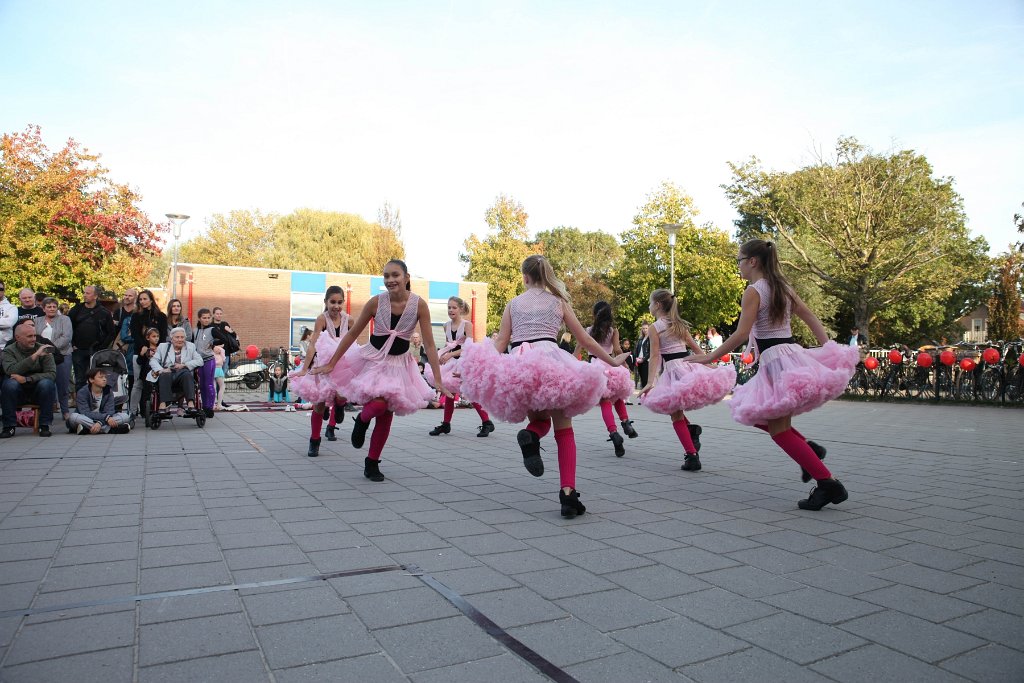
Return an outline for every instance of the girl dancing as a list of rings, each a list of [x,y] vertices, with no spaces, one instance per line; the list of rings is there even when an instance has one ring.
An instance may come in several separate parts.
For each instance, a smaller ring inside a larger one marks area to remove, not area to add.
[[[709,363],[734,350],[749,337],[759,360],[758,373],[748,382],[736,388],[729,408],[736,422],[764,430],[801,467],[805,482],[812,476],[818,483],[808,497],[797,502],[800,509],[819,510],[828,503],[837,504],[849,498],[846,489],[823,464],[825,449],[805,439],[791,424],[792,417],[811,410],[842,394],[854,372],[859,359],[859,349],[829,341],[822,323],[797,295],[782,274],[775,244],[755,238],[742,245],[737,260],[741,276],[750,283],[743,295],[741,315],[736,332],[711,354],[696,356],[686,360],[701,363]],[[822,347],[806,349],[794,342],[789,321],[794,314],[806,323]]]

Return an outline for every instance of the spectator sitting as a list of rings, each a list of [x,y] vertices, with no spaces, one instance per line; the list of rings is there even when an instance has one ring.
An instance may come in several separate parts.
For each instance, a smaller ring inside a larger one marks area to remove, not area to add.
[[[13,337],[13,328],[18,319],[18,308],[6,298],[4,281],[0,281],[0,350],[2,350]]]
[[[37,343],[35,326],[32,320],[24,319],[16,323],[14,330],[14,342],[2,350],[2,366],[5,376],[0,387],[0,401],[3,411],[3,425],[0,438],[12,438],[15,434],[17,409],[22,405],[33,403],[39,405],[39,437],[51,437],[50,427],[53,417],[53,406],[56,399],[56,366],[52,354],[53,346]]]
[[[26,318],[35,318],[44,314],[43,310],[36,302],[35,292],[31,289],[26,287],[19,290],[19,300],[21,305],[18,308],[18,315],[19,319]]]
[[[71,345],[72,333],[71,321],[67,316],[60,313],[57,300],[51,297],[46,297],[41,304],[45,314],[35,319],[37,334],[37,340],[41,343],[52,343],[58,353],[54,355],[56,367],[56,383],[57,397],[62,415],[62,419],[67,420],[70,413],[68,405],[71,366],[72,362],[72,349]]]
[[[288,379],[281,365],[274,365],[273,373],[269,379],[269,401],[276,403],[289,402],[288,389]]]
[[[107,383],[107,376],[101,368],[92,368],[87,373],[87,385],[76,393],[76,412],[71,414],[67,423],[69,433],[87,434],[110,433],[122,434],[130,431],[130,416],[125,412],[117,412],[112,389]]]
[[[195,411],[195,387],[193,371],[203,365],[204,361],[192,343],[186,341],[184,328],[174,328],[170,334],[170,341],[160,344],[150,360],[151,380],[158,384],[159,402],[158,410],[166,412],[168,403],[172,401],[176,394],[183,394],[189,411]]]
[[[421,336],[419,332],[414,332],[410,338],[410,342],[409,353],[417,363],[420,373],[423,374],[426,365],[425,358],[426,353],[423,345]]]

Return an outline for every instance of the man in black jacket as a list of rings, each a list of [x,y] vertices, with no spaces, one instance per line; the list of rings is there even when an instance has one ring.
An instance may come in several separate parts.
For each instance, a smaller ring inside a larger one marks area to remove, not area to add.
[[[75,305],[69,312],[73,330],[72,341],[73,350],[72,359],[76,391],[86,385],[86,375],[91,355],[109,344],[115,331],[112,315],[98,301],[98,286],[89,285],[83,288],[83,302]]]

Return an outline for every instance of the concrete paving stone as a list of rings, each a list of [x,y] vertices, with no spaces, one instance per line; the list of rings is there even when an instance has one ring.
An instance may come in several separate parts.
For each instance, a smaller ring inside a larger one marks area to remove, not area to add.
[[[293,542],[303,551],[308,553],[317,551],[338,549],[349,547],[357,547],[363,545],[370,545],[370,541],[363,536],[353,531],[324,533],[305,535],[293,535]]]
[[[123,527],[127,526],[132,527],[138,527],[140,523],[140,514],[120,514],[118,515],[96,516],[76,516],[70,525],[69,530],[82,530]]]
[[[177,683],[181,681],[218,681],[218,683],[257,683],[261,681],[271,681],[270,676],[258,651],[254,650],[217,656],[200,658],[140,668],[138,674],[138,683]]]
[[[41,580],[50,565],[50,561],[45,559],[37,559],[33,560],[0,561],[0,585],[36,581]]]
[[[6,648],[10,643],[21,624],[22,618],[19,616],[0,618],[0,647]],[[1,660],[3,655],[0,655]]]
[[[472,604],[489,618],[500,626],[507,629],[512,627],[561,619],[568,616],[559,606],[527,588],[518,587],[510,589],[473,594]]]
[[[755,567],[770,573],[778,575],[798,571],[822,565],[820,561],[807,556],[801,555],[770,546],[761,546],[759,547],[728,553],[729,557],[743,564]]]
[[[534,549],[491,554],[479,556],[475,558],[505,574],[513,574],[550,569],[566,566],[566,563],[550,554]]]
[[[974,635],[986,641],[998,643],[1017,650],[1024,650],[1024,621],[1018,616],[994,609],[990,609],[963,617],[944,622],[943,626]]]
[[[67,524],[61,524],[52,526],[20,528],[12,529],[0,530],[0,548],[7,544],[14,544],[39,541],[58,540],[64,537],[67,532]]]
[[[790,613],[781,613],[727,628],[726,632],[800,664],[805,665],[817,660],[859,647],[867,643],[860,638],[830,626]]]
[[[570,555],[561,554],[557,556],[569,563],[596,574],[602,574],[656,564],[652,560],[644,556],[627,552],[617,548],[607,548],[605,549],[592,551]]]
[[[554,536],[545,536],[527,539],[526,543],[540,551],[555,555],[566,555],[606,549],[610,546],[604,541],[599,541],[577,535],[573,533],[564,533]],[[607,539],[612,541],[617,539]]]
[[[0,524],[0,530],[5,530],[27,528],[59,526],[66,526],[70,524],[74,517],[73,513],[56,513],[54,514],[43,514],[27,516],[6,516]]]
[[[1024,591],[994,583],[986,583],[961,591],[949,595],[953,597],[1007,612],[1024,617]]]
[[[747,643],[683,617],[667,620],[623,630],[612,634],[614,638],[632,649],[643,653],[671,668],[676,668],[692,663],[748,648]]]
[[[164,567],[141,569],[139,573],[139,592],[145,594],[230,584],[233,579],[222,561]]]
[[[491,510],[474,513],[473,520],[489,525],[510,524],[535,521],[533,517],[520,511],[506,508],[502,509]]]
[[[76,520],[81,518],[90,517],[106,517],[126,515],[131,515],[137,517],[141,514],[141,505],[121,505],[103,504],[105,505],[87,506],[74,506],[74,511],[76,511]]]
[[[1024,571],[1020,566],[988,560],[956,570],[955,573],[1024,590]]]
[[[525,522],[503,523],[493,523],[492,525],[496,531],[500,531],[518,539],[531,539],[540,537],[560,535],[566,532],[558,525],[543,520],[533,519],[531,521]]]
[[[220,548],[216,544],[205,543],[202,544],[148,548],[142,550],[141,568],[146,569],[179,565],[213,562],[220,562],[223,558]]]
[[[963,679],[948,673],[937,667],[880,646],[873,644],[829,658],[811,665],[811,669],[842,683],[872,683],[876,681],[897,681],[909,683],[963,683]]]
[[[4,663],[5,667],[32,662],[54,659],[71,655],[130,646],[134,639],[135,617],[132,611],[106,614],[26,625],[14,639]]]
[[[1019,533],[973,527],[964,537],[979,543],[991,543],[1020,549],[1024,547],[1024,541]]]
[[[529,574],[520,575],[518,582],[486,566],[478,566],[437,572],[433,573],[434,578],[463,596],[468,596],[479,593],[519,587]],[[547,570],[547,572],[555,572],[564,570]]]
[[[590,624],[602,632],[608,632],[675,618],[678,614],[661,606],[657,603],[623,589],[616,589],[595,594],[566,598],[556,601],[558,605],[576,617]]]
[[[681,668],[679,672],[700,683],[735,683],[739,681],[777,680],[789,683],[813,683],[824,682],[830,680],[821,675],[758,647],[754,647],[730,654],[696,664],[689,665]]]
[[[707,572],[700,574],[700,579],[729,591],[753,598],[757,598],[800,589],[801,584],[761,570],[755,567],[747,566],[739,566]]]
[[[943,548],[916,542],[912,542],[902,546],[883,551],[887,555],[910,562],[937,570],[948,571],[960,568],[978,562],[978,558],[968,553],[949,550]]]
[[[686,546],[685,542],[667,538],[659,535],[642,532],[638,532],[633,535],[609,538],[601,542],[616,547],[631,553],[644,555],[660,551],[677,549]]]
[[[707,529],[702,525],[676,519],[665,521],[639,525],[636,529],[643,532],[662,536],[671,539],[685,539],[686,537],[704,533],[707,533]]]
[[[418,532],[425,530],[417,524],[404,520],[373,521],[371,522],[352,522],[342,514],[341,519],[350,524],[354,530],[363,535],[370,538],[392,534],[400,534]]]
[[[447,542],[457,547],[472,556],[530,549],[532,547],[522,541],[502,532],[492,531],[488,533],[476,535],[454,537]]]
[[[207,529],[193,529],[189,530],[142,532],[142,548],[149,548],[215,543],[214,535]]]
[[[297,584],[295,590],[275,591],[247,591],[242,599],[253,625],[259,626],[347,613],[351,611],[348,606],[331,586],[321,582]]]
[[[727,519],[727,520],[705,523],[706,528],[721,532],[738,536],[752,536],[777,531],[779,530],[777,526],[748,519]]]
[[[509,634],[557,666],[564,667],[625,652],[626,648],[620,643],[589,625],[575,618],[568,618],[509,629]]]
[[[134,611],[134,602],[118,602],[108,605],[69,609],[64,607],[72,604],[89,603],[101,600],[120,599],[133,596],[137,593],[135,581],[127,583],[48,593],[39,593],[32,604],[33,608],[62,607],[60,611],[43,612],[26,617],[26,623],[39,623],[80,616],[89,616],[124,611]]]
[[[213,616],[148,624],[139,627],[138,662],[140,667],[170,662],[190,660],[217,655],[253,650],[257,647],[250,628],[242,613],[233,613]]]
[[[915,616],[936,623],[944,622],[950,619],[981,611],[983,607],[969,602],[904,585],[894,585],[889,587],[862,593],[857,596],[858,598]]]
[[[113,681],[130,681],[133,677],[133,647],[123,647],[84,654],[72,655],[20,665],[7,665],[0,671],[3,681],[10,683],[53,683],[57,681],[75,681],[75,683],[109,683]]]
[[[52,541],[41,541],[26,543],[11,544],[6,546],[0,547],[0,556],[5,561],[30,560],[33,559],[50,559],[60,544],[56,539]]]
[[[976,648],[984,644],[984,641],[967,634],[911,616],[890,610],[852,620],[839,626],[843,630],[859,635],[876,643],[911,656],[933,663]]]
[[[904,545],[908,542],[901,538],[858,529],[850,529],[827,534],[821,538],[840,543],[844,545],[852,546],[871,551],[879,551]]]
[[[61,591],[130,582],[136,580],[138,568],[138,562],[134,559],[100,563],[55,567],[50,569],[40,587],[41,592]]]
[[[282,532],[283,528],[277,521],[269,517],[247,519],[216,521],[212,523],[213,531],[219,536],[240,533]]]
[[[260,547],[288,545],[294,541],[285,531],[265,531],[261,532],[233,533],[218,534],[216,540],[224,550],[242,549]]]
[[[942,668],[969,679],[981,683],[1019,681],[1021,674],[1024,669],[1024,654],[1019,651],[1009,649],[997,644],[991,644],[965,654],[949,659],[941,664]]]
[[[308,558],[320,572],[326,573],[392,565],[400,562],[372,546],[362,546],[357,547],[305,553]],[[442,551],[422,551],[436,554]]]
[[[274,672],[276,683],[318,683],[322,681],[357,681],[361,683],[406,683],[410,680],[399,671],[387,657],[381,654],[372,654],[361,656],[313,664],[287,669],[281,669]],[[459,679],[448,679],[454,681]]]
[[[422,670],[452,665],[498,655],[503,653],[503,648],[467,619],[461,616],[384,629],[375,633],[377,640],[405,672],[410,674]]]
[[[293,564],[271,567],[264,567],[249,569],[239,569],[231,571],[232,581],[237,584],[257,583],[276,580],[303,577],[317,576],[322,573],[311,563],[306,562],[299,564]]]
[[[620,683],[624,681],[636,681],[646,683],[688,683],[693,680],[639,653],[625,652],[567,667],[566,672],[580,680],[590,683]]]
[[[693,546],[718,553],[728,553],[746,549],[764,547],[763,544],[751,541],[743,537],[723,532],[711,532],[687,537],[686,541]]]
[[[660,600],[697,591],[705,590],[713,586],[698,578],[666,567],[654,565],[605,574],[600,578],[609,580],[648,600]]]
[[[490,680],[499,680],[505,683],[543,683],[549,679],[518,657],[510,654],[503,654],[496,657],[418,672],[410,676],[413,683],[447,683],[472,682]]]
[[[1015,565],[1024,566],[1024,550],[996,544],[985,543],[977,546],[973,546],[965,550],[963,554],[971,556],[989,559]]]
[[[212,521],[216,521],[234,519],[248,519],[260,517],[270,517],[269,511],[260,504],[239,507],[210,509],[207,510],[208,518]]]
[[[810,586],[844,595],[851,596],[868,591],[882,589],[893,583],[859,571],[854,571],[831,565],[821,566],[786,574],[786,578]],[[819,553],[814,553],[811,557],[818,557]]]
[[[883,610],[879,605],[813,588],[804,589],[768,596],[761,598],[763,602],[823,623],[834,624]]]
[[[750,536],[751,540],[776,547],[781,549],[800,554],[811,553],[837,545],[836,541],[826,539],[798,531],[790,530],[783,530]]]
[[[908,563],[876,572],[873,575],[881,579],[912,586],[937,593],[946,594],[985,582],[981,579],[951,573],[914,564]]]
[[[720,629],[778,613],[778,609],[756,600],[752,600],[719,588],[708,589],[658,601],[662,606],[684,616],[716,629]]]
[[[345,598],[352,610],[369,629],[378,629],[454,616],[459,613],[446,599],[431,588],[422,585],[414,588],[360,596],[352,596]]]
[[[373,544],[386,553],[411,552],[423,550],[442,549],[451,547],[449,542],[432,533],[423,531],[413,533],[378,536],[372,539]]]
[[[292,536],[320,534],[325,533],[342,533],[351,532],[351,527],[339,520],[330,513],[326,514],[331,514],[330,518],[325,518],[310,520],[283,521],[278,519],[284,531]]]
[[[211,593],[143,600],[139,602],[139,623],[143,625],[221,615],[242,613],[242,605],[239,597],[235,591],[220,591]]]
[[[694,574],[737,566],[739,563],[726,557],[701,549],[689,547],[679,549],[650,553],[646,556],[659,563],[689,574]]]
[[[278,545],[253,548],[228,549],[223,551],[224,559],[229,568],[233,570],[280,566],[294,564],[303,564],[307,562],[307,555],[293,545]]]

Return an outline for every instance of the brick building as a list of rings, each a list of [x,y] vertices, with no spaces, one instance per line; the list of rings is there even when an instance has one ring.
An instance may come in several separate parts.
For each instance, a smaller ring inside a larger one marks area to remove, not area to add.
[[[348,312],[354,319],[372,295],[383,292],[383,277],[360,274],[312,272],[200,264],[179,263],[177,292],[190,319],[194,321],[199,308],[223,307],[227,320],[236,332],[243,347],[253,344],[263,349],[296,348],[304,326],[309,328],[323,309],[324,292],[328,286],[337,285],[345,289]],[[482,339],[486,334],[487,284],[472,282],[443,282],[412,278],[412,291],[428,301],[437,345],[441,345],[443,337],[442,325],[447,319],[447,299],[453,295],[463,298],[471,308],[469,319],[473,323],[475,339]],[[170,270],[161,306],[170,298],[172,274]],[[360,342],[366,343],[368,330],[361,335]]]

